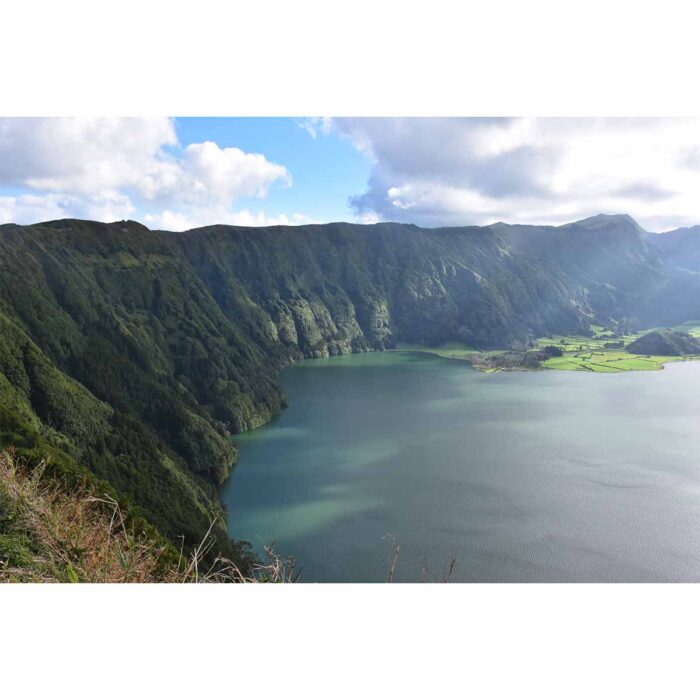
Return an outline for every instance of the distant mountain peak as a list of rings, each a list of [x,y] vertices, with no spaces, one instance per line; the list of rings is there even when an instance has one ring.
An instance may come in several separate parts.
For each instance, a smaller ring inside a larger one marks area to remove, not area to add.
[[[593,229],[608,228],[615,225],[640,232],[646,232],[629,214],[606,214],[602,213],[565,225],[565,227],[571,227]]]

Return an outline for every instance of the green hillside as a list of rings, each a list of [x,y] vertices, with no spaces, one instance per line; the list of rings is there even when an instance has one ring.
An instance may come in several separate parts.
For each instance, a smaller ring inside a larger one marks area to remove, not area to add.
[[[628,346],[628,352],[644,355],[681,356],[696,355],[700,354],[700,339],[685,332],[667,329],[665,330],[654,330],[640,337]]]

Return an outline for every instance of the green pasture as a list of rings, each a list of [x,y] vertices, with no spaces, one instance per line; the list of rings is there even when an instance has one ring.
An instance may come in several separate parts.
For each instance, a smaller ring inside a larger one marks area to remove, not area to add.
[[[644,334],[656,329],[645,329],[638,332],[619,336],[599,325],[591,325],[592,337],[559,335],[537,338],[534,342],[534,347],[540,349],[549,345],[558,347],[564,352],[563,356],[551,358],[541,363],[542,369],[551,369],[573,371],[611,372],[661,370],[664,364],[671,361],[700,359],[700,356],[645,356],[630,354],[619,348],[605,348],[606,343],[623,341],[626,346]],[[425,352],[445,358],[468,361],[473,354],[480,351],[466,344],[460,343],[448,343],[437,346],[432,346],[421,344],[399,344],[395,350],[402,351]],[[673,327],[672,330],[681,331],[700,338],[700,321],[690,321]],[[504,350],[493,350],[483,354],[498,354]]]
[[[698,359],[694,356],[645,356],[630,354],[621,349],[606,348],[604,344],[623,340],[626,346],[641,336],[655,329],[645,329],[636,333],[617,336],[600,326],[591,325],[594,337],[556,335],[551,337],[539,338],[535,341],[535,346],[539,348],[549,345],[560,347],[565,354],[561,357],[555,357],[542,362],[541,366],[546,369],[552,369],[576,371],[613,372],[655,370],[662,369],[664,364],[672,361]],[[700,321],[690,321],[673,327],[672,330],[681,331],[700,338]]]

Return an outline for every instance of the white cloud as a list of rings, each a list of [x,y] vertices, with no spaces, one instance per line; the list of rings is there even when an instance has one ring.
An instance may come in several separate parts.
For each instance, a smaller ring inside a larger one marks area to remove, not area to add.
[[[186,213],[172,211],[167,209],[160,213],[153,215],[149,214],[145,216],[145,222],[150,228],[171,231],[182,231],[217,224],[224,224],[238,226],[257,227],[283,225],[297,225],[318,223],[302,214],[268,216],[261,210],[257,212],[252,212],[248,210],[232,211],[224,209],[202,209],[192,210]]]
[[[9,223],[17,223],[21,224],[52,220],[66,217],[67,199],[54,195],[41,196],[31,195],[23,195],[16,197],[0,196],[0,224]]]
[[[374,163],[366,192],[351,199],[358,216],[370,214],[384,220],[406,221],[426,225],[484,224],[500,220],[527,223],[559,223],[601,212],[628,213],[652,230],[700,222],[700,119],[540,119],[530,118],[496,119],[430,119],[409,118],[403,119],[333,119],[333,127]]]
[[[277,181],[291,186],[291,177],[284,166],[269,162],[262,154],[247,154],[235,147],[221,149],[216,143],[208,142],[191,144],[184,149],[181,166],[182,170],[180,181],[176,183],[176,193],[180,201],[197,203],[203,201],[227,204],[237,198],[247,196],[265,197],[271,184]]]
[[[49,194],[41,195],[25,194],[17,196],[0,196],[0,223],[10,223],[27,224],[64,218],[81,218],[102,221],[114,221],[128,218],[133,215],[135,210],[128,197],[117,194],[110,197],[87,198],[57,194]]]
[[[298,122],[298,126],[307,132],[311,138],[315,140],[320,135],[327,135],[332,130],[332,119],[328,117],[312,117],[303,119]]]
[[[212,219],[202,220],[205,215],[216,215],[218,221],[245,220],[267,220],[265,216],[233,211],[234,202],[243,197],[265,198],[272,184],[292,185],[292,177],[284,166],[267,160],[263,154],[247,153],[236,147],[222,148],[213,142],[192,143],[180,149],[173,120],[145,118],[99,118],[91,119],[57,118],[0,119],[0,187],[12,188],[11,196],[0,197],[0,218],[5,221],[31,223],[51,218],[76,217],[108,221],[128,217],[142,210],[144,219],[168,221],[176,229],[184,222],[212,223]]]
[[[164,148],[177,145],[174,123],[169,119],[129,118],[2,118],[0,122],[0,185],[23,186],[34,190],[87,195],[98,195],[124,188],[131,188],[144,193],[156,191],[177,177],[177,164],[165,153]]]
[[[362,212],[356,216],[356,223],[363,224],[372,224],[379,223],[380,219],[376,213],[372,212]]]

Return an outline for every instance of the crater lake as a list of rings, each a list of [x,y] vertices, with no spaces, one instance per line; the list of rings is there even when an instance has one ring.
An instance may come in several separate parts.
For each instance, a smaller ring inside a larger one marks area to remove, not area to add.
[[[272,541],[277,554],[295,556],[301,582],[378,582],[387,580],[398,545],[394,581],[443,580],[454,558],[453,582],[533,582],[700,581],[700,362],[669,363],[663,371],[610,374],[557,371],[479,373],[464,363],[422,353],[386,352],[307,360],[283,370],[280,379],[290,406],[267,426],[236,436],[241,458],[221,491],[233,538],[250,541],[256,553]]]

